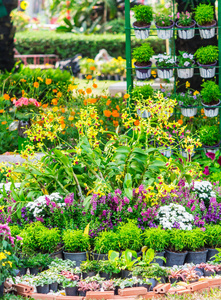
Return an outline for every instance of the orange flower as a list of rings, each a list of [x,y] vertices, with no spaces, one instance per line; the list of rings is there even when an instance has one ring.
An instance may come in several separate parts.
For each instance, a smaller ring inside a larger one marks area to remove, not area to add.
[[[42,107],[43,108],[47,108],[48,106],[48,102],[47,104],[43,104]]]
[[[85,91],[84,93],[83,89],[79,89],[78,91],[80,95],[81,94],[85,95]]]
[[[117,110],[113,110],[112,115],[114,117],[119,117],[120,116]]]
[[[90,70],[94,71],[96,69],[95,66],[91,66],[90,69]]]
[[[12,103],[15,99],[16,101],[16,97],[12,97],[11,100]]]
[[[67,126],[64,124],[65,123],[61,124],[61,128],[63,129]]]
[[[63,113],[65,113],[65,108],[62,108],[61,111]]]
[[[4,94],[3,96],[5,100],[9,100],[10,98],[11,97],[7,94]]]
[[[89,75],[85,78],[88,80],[92,79],[92,75]]]
[[[84,99],[84,102],[83,102],[85,106],[86,106],[88,102],[87,99]]]
[[[131,96],[129,94],[125,94],[124,97],[124,99],[127,99]]]
[[[65,134],[65,131],[62,131],[62,134]]]
[[[177,122],[181,125],[183,124],[183,122],[180,118]]]
[[[139,126],[140,123],[139,120],[136,120],[134,123],[135,126]]]
[[[204,109],[201,109],[201,114],[204,114]]]
[[[93,86],[95,88],[97,88],[97,84],[94,83]]]
[[[38,82],[34,82],[33,86],[36,88],[40,87],[39,86],[39,83]]]
[[[21,82],[26,82],[26,80],[24,79],[20,79]]]
[[[86,91],[87,94],[91,94],[92,93],[92,89],[91,88],[87,88]]]
[[[25,91],[23,89],[22,91],[22,96],[26,95],[25,94]]]
[[[5,121],[2,121],[1,124],[4,125],[8,122]]]
[[[55,93],[57,93],[57,89],[55,89],[51,90]]]
[[[52,80],[47,78],[45,82],[47,84],[45,85],[50,85],[52,82]]]
[[[60,92],[58,92],[57,95],[58,98],[62,96],[62,93]]]
[[[71,111],[71,115],[74,116],[75,116],[75,112],[73,111]]]
[[[107,107],[108,106],[111,104],[111,100],[108,100],[106,103]]]
[[[2,109],[1,108],[0,113],[4,113],[4,110]]]
[[[116,107],[119,112],[120,110],[120,108],[118,104]]]
[[[100,96],[105,99],[109,98],[105,95]]]
[[[111,111],[107,110],[104,110],[104,114],[106,117],[110,117],[112,115]]]
[[[97,99],[95,98],[91,98],[90,101],[91,104],[95,104],[97,101]]]
[[[113,120],[113,124],[116,128],[119,124],[119,122],[115,120]]]
[[[51,102],[53,105],[57,105],[58,103],[58,99],[54,98],[54,100],[53,98]]]

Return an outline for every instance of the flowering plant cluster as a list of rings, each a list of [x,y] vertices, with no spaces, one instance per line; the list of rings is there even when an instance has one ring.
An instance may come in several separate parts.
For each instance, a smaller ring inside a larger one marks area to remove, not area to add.
[[[179,12],[177,13],[178,25],[180,26],[187,27],[191,25],[192,25],[193,21],[192,18],[192,13],[191,13],[187,11],[185,12],[179,13]]]
[[[196,91],[194,92],[193,92],[190,90],[189,90],[184,93],[180,93],[174,96],[178,102],[180,106],[187,107],[192,107],[197,106],[199,105],[201,100],[200,93]]]
[[[174,66],[175,62],[174,58],[172,56],[165,54],[158,54],[158,56],[156,58],[157,63],[157,67],[162,68],[172,68]]]
[[[183,68],[193,67],[194,65],[194,56],[191,54],[186,53],[188,52],[183,51],[179,51],[179,55],[180,54],[177,58],[177,63],[179,67],[185,67]]]
[[[170,15],[159,13],[155,15],[155,22],[157,26],[162,27],[170,27],[168,26],[172,25],[173,21],[172,20],[172,16]]]

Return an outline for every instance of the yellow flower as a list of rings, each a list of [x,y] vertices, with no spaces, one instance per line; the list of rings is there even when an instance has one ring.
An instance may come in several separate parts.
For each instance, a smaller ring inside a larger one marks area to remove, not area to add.
[[[190,86],[190,84],[187,80],[186,82],[186,88],[189,88]]]
[[[0,206],[0,210],[1,212],[4,208],[4,206]]]
[[[193,94],[194,96],[200,93],[199,92],[199,91],[196,90]]]
[[[43,79],[41,77],[37,77],[38,80],[42,82],[43,82]]]
[[[5,100],[9,100],[10,98],[11,97],[7,94],[4,94],[3,96]]]
[[[6,259],[6,255],[2,252],[0,254],[0,261],[3,261],[1,260]]]
[[[45,83],[47,84],[45,85],[50,85],[52,82],[52,80],[47,78]]]
[[[129,94],[125,94],[124,97],[124,99],[127,99],[131,96]]]
[[[56,106],[52,108],[52,110],[53,112],[57,112],[58,111],[58,107]]]

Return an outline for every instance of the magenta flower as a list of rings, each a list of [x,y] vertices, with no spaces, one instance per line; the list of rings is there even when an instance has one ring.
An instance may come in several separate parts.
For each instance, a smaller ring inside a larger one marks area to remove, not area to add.
[[[130,206],[128,209],[128,212],[133,212],[132,208]]]
[[[16,235],[17,241],[22,240],[23,240],[23,238],[17,235],[17,237]]]
[[[207,152],[206,155],[208,158],[211,158],[211,160],[215,160],[215,153],[209,152]]]
[[[210,174],[209,169],[209,167],[207,165],[204,169],[203,174],[208,175]]]
[[[220,155],[217,161],[217,162],[221,167],[221,157]]]

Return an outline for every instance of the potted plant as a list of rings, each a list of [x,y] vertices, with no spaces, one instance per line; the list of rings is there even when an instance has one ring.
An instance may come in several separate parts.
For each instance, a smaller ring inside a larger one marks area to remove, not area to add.
[[[81,262],[86,260],[86,252],[88,251],[89,247],[89,236],[86,234],[81,230],[67,230],[63,232],[63,236],[64,248],[65,249],[64,253],[64,257],[65,259],[69,259],[73,261],[76,261],[76,266],[79,267],[81,263]]]
[[[66,296],[77,296],[78,286],[78,282],[79,278],[80,277],[76,276],[75,280],[68,278],[65,277],[63,281],[62,280],[62,285],[64,289],[65,287],[65,292]]]
[[[106,261],[100,261],[99,268],[99,273],[101,277],[107,279],[105,280],[109,280],[112,276],[114,273],[114,277],[119,277],[120,271],[119,265],[111,262],[113,261],[110,259]]]
[[[154,55],[154,51],[152,47],[149,44],[145,43],[146,44],[142,44],[141,46],[134,49],[132,55],[135,60],[134,66],[135,66],[136,73],[137,79],[146,79],[150,77],[151,75],[151,67],[152,63],[150,60],[153,55]]]
[[[210,152],[215,153],[217,150],[218,152],[220,141],[220,134],[219,129],[217,125],[205,125],[201,127],[199,131],[200,140],[204,148],[205,154],[206,152]]]
[[[215,82],[211,81],[205,81],[202,85],[201,95],[202,97],[202,104],[204,107],[204,112],[207,117],[215,117],[218,115],[219,111],[220,98],[221,94],[219,87]]]
[[[215,36],[215,30],[216,22],[214,19],[214,7],[210,4],[205,4],[201,3],[196,7],[195,12],[195,19],[199,28],[199,30],[201,38],[208,39],[209,39]]]
[[[49,254],[45,254],[40,253],[33,255],[28,257],[28,258],[25,263],[26,263],[26,267],[29,268],[31,276],[32,275],[36,275],[40,272],[47,268],[49,266],[53,259],[51,258]]]
[[[79,295],[84,297],[85,296],[87,291],[96,291],[100,290],[101,285],[103,281],[103,280],[99,275],[95,275],[97,276],[89,277],[87,278],[78,282],[78,287]]]
[[[100,233],[99,234],[95,239],[94,244],[94,249],[92,255],[95,260],[101,260],[108,259],[108,252],[111,250],[118,251],[119,249],[118,236],[115,232],[111,231],[104,231]]]
[[[133,12],[134,10],[134,15],[136,19],[136,22],[133,23],[134,30],[135,32],[135,36],[140,39],[144,39],[148,38],[149,34],[149,27],[150,29],[151,22],[153,19],[153,10],[151,6],[145,5],[135,5],[132,9]]]
[[[146,85],[146,84],[142,86],[137,86],[133,89],[132,94],[134,100],[137,101],[138,99],[142,102],[151,98],[153,98],[152,97],[154,93],[154,89],[149,85]],[[151,115],[150,114],[147,110],[142,108],[138,108],[137,111],[138,116],[142,117],[143,118],[147,118]],[[145,106],[144,104],[143,106]]]
[[[109,281],[104,281],[102,284],[102,289],[105,291],[114,291],[115,290],[114,281],[112,280],[107,280]]]
[[[174,21],[172,20],[172,16],[167,14],[159,13],[155,15],[155,24],[157,28],[157,33],[159,38],[164,39],[168,39],[172,38],[173,34]]]
[[[186,263],[190,263],[199,264],[203,262],[206,262],[207,254],[208,250],[205,250],[204,247],[206,239],[206,236],[204,230],[203,232],[200,228],[196,228],[194,229],[185,231],[184,237],[185,249],[188,250],[188,253],[185,260]]]
[[[164,257],[165,253],[165,250],[168,245],[168,242],[169,236],[168,232],[164,230],[160,227],[156,228],[149,228],[144,231],[144,245],[147,246],[148,250],[150,248],[156,251],[156,255]],[[162,266],[163,264],[163,260],[158,258],[156,259],[155,257],[155,260],[158,264]]]
[[[159,54],[156,58],[157,73],[159,78],[165,79],[169,79],[169,78],[173,77],[173,69],[175,62],[175,60],[169,55],[163,54]]]
[[[177,16],[178,22],[177,20],[176,25],[178,29],[178,34],[179,38],[184,39],[191,39],[194,37],[195,33],[195,27],[196,23],[192,18],[192,13],[191,13],[187,11],[184,13],[185,12],[179,13],[178,11]]]
[[[194,55],[195,56],[197,60],[197,64],[201,67],[199,69],[200,71],[200,76],[203,78],[211,78],[215,76],[215,71],[218,58],[218,47],[213,45],[207,45],[209,46],[198,48]]]
[[[41,294],[45,294],[49,293],[49,284],[52,284],[53,281],[52,278],[48,277],[46,273],[42,273],[34,277],[33,282],[34,285],[36,286],[37,292]]]
[[[192,117],[196,115],[197,113],[197,106],[199,106],[201,98],[199,93],[193,93],[193,92],[189,90],[185,93],[181,93],[177,94],[176,99],[179,104],[181,108],[181,112],[183,116],[188,117]]]
[[[179,55],[180,54],[177,58],[177,60],[176,64],[178,68],[177,70],[177,74],[179,78],[185,79],[193,77],[194,73],[194,66],[195,62],[193,58],[195,57],[191,54],[189,54],[184,51],[179,51]]]
[[[205,232],[206,236],[205,245],[208,251],[207,256],[207,261],[212,261],[216,258],[213,257],[218,253],[218,250],[215,249],[221,247],[221,226],[219,225],[208,225],[207,227],[206,225],[206,230]]]
[[[122,254],[120,258],[120,264],[122,271],[122,278],[128,278],[132,276],[132,269],[135,264],[140,260],[140,257],[137,257],[137,253],[135,251],[127,249],[127,250],[122,252]],[[118,255],[119,257],[119,252]]]
[[[99,269],[99,262],[96,260],[91,260],[93,261],[88,260],[86,261],[81,263],[80,269],[83,275],[83,279],[89,276],[94,276],[98,273]]]

